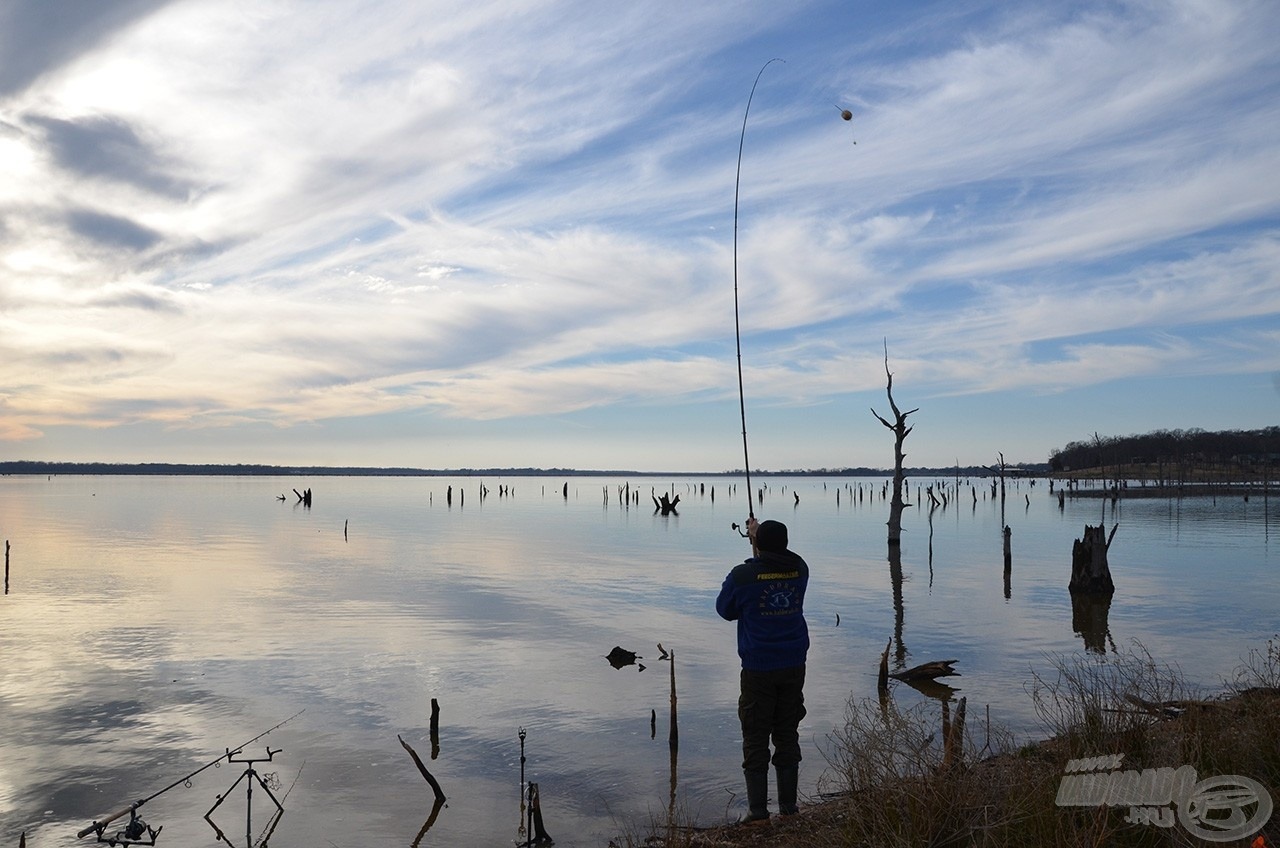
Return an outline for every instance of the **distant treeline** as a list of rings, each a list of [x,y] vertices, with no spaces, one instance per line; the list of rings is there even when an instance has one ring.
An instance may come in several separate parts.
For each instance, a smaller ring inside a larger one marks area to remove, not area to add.
[[[400,467],[279,466],[259,464],[114,463],[90,462],[0,461],[0,475],[121,475],[224,476],[387,476],[508,477],[530,476],[547,477],[570,476],[648,477],[741,476],[741,469],[721,472],[643,472],[631,470],[587,470],[563,468],[485,468],[427,469]],[[859,467],[777,471],[753,470],[751,476],[839,476],[862,477],[892,476],[892,470]],[[912,477],[985,476],[998,473],[998,469],[980,466],[958,466],[947,468],[905,468],[905,473]],[[1006,467],[1006,473],[1025,475],[1046,473],[1050,467],[1046,464],[1024,465]]]
[[[904,476],[911,478],[931,478],[954,479],[958,477],[977,477],[1000,476],[999,464],[990,466],[973,465],[942,467],[904,467]],[[752,476],[809,476],[892,477],[894,471],[890,469],[859,467],[846,467],[842,468],[794,469],[775,471],[752,470]],[[1050,469],[1047,463],[1006,464],[1004,471],[1007,475],[1028,477],[1047,474]],[[742,475],[742,470],[723,472],[728,475]]]
[[[257,464],[120,463],[87,462],[9,461],[0,463],[0,474],[149,475],[204,476],[488,476],[546,476],[579,475],[586,473],[627,475],[637,472],[584,472],[558,468],[545,469],[523,468],[499,469],[494,468],[476,469],[467,468],[436,470],[402,467],[281,466]]]
[[[1280,425],[1262,429],[1245,431],[1160,430],[1140,435],[1116,436],[1095,436],[1087,440],[1075,441],[1051,452],[1049,466],[1054,471],[1073,471],[1096,468],[1141,465],[1176,465],[1265,467],[1280,465]]]

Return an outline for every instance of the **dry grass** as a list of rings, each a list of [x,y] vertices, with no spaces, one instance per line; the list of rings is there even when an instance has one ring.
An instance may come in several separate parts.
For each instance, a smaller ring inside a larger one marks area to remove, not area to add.
[[[885,848],[927,846],[978,846],[982,848],[1038,848],[1208,846],[1179,825],[1169,828],[1125,823],[1126,808],[1057,806],[1056,797],[1068,760],[1123,753],[1123,769],[1193,766],[1200,777],[1237,774],[1260,782],[1280,805],[1280,640],[1279,636],[1248,655],[1221,693],[1207,699],[1191,690],[1176,667],[1156,662],[1141,645],[1105,657],[1091,654],[1053,658],[1050,675],[1034,674],[1028,690],[1049,739],[1016,749],[1010,735],[971,715],[965,735],[965,765],[944,766],[940,708],[932,702],[901,710],[891,701],[856,700],[848,704],[844,726],[832,734],[828,799],[766,826],[736,825],[705,829],[669,826],[613,843],[620,848],[720,848],[789,846],[793,848]],[[1280,848],[1279,809],[1262,831],[1232,845]]]

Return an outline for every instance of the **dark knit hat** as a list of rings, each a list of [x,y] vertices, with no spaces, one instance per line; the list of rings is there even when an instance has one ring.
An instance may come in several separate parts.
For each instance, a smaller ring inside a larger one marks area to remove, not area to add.
[[[755,537],[756,544],[759,549],[765,551],[779,552],[787,550],[788,538],[787,527],[783,523],[773,520],[767,520],[760,523],[757,529]]]

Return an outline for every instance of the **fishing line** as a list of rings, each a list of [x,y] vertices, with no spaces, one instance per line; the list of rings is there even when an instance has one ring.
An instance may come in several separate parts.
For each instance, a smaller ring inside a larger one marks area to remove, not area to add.
[[[785,60],[774,58],[767,61],[761,68],[756,77],[750,92],[744,113],[738,155],[735,187],[733,245],[734,297],[735,336],[737,359],[737,370],[742,430],[745,477],[748,497],[749,519],[754,519],[754,498],[750,481],[750,469],[745,412],[745,395],[743,381],[739,308],[738,249],[739,197],[742,157],[745,140],[745,134],[750,107],[758,83],[765,69],[774,62]]]

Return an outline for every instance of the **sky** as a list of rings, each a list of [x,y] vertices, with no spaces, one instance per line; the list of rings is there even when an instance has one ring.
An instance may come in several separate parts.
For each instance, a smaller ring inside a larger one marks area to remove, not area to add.
[[[912,430],[905,443],[908,467],[1040,462],[1068,442],[1166,429],[1255,429],[1280,423],[1280,4],[1265,0],[1136,0],[1132,2],[719,2],[304,0],[0,0],[0,459],[710,472],[892,466],[887,378]]]

